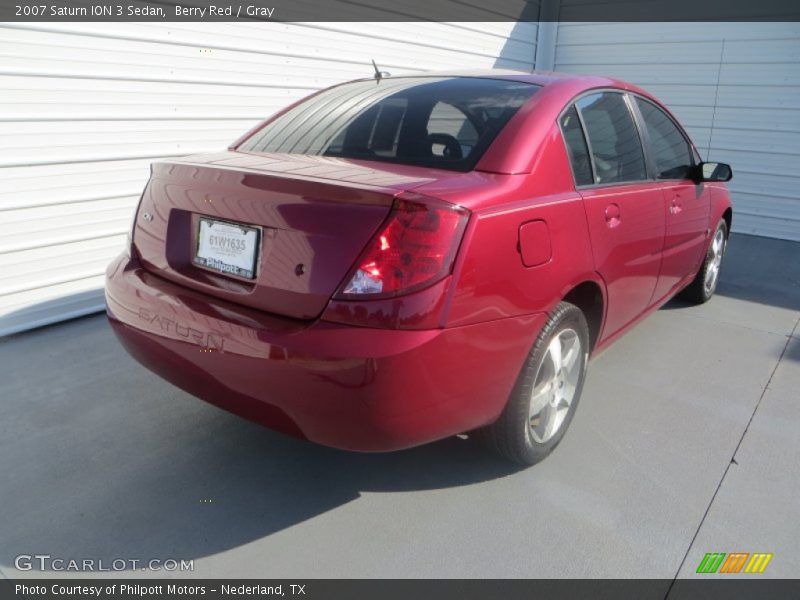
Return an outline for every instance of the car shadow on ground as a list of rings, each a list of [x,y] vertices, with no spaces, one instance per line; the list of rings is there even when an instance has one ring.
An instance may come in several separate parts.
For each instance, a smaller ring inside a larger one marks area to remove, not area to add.
[[[167,415],[151,413],[147,419],[129,415],[123,430],[115,434],[92,436],[79,444],[66,435],[40,441],[46,446],[37,452],[38,460],[25,465],[25,474],[8,473],[2,496],[0,565],[11,573],[18,554],[47,554],[53,557],[102,560],[108,566],[116,559],[146,561],[156,558],[197,559],[255,541],[349,503],[365,492],[398,492],[472,485],[510,475],[519,469],[488,454],[475,440],[456,437],[415,449],[387,454],[360,454],[334,450],[277,434],[185,396],[170,386],[161,384],[167,391],[159,401],[180,404]],[[163,418],[154,436],[150,419]]]
[[[730,237],[717,288],[715,292],[717,296],[729,297],[750,302],[792,310],[800,309],[800,243],[784,240],[773,239],[747,235],[738,235],[734,233]],[[662,309],[670,310],[696,306],[680,298],[680,295],[663,306]]]

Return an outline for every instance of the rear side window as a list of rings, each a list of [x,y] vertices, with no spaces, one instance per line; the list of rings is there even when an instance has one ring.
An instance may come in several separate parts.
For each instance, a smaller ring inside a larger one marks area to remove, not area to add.
[[[326,90],[284,113],[239,145],[241,151],[329,156],[371,160],[465,171],[472,169],[498,134],[519,109],[541,87],[530,83],[498,79],[467,77],[406,77],[350,83]]]
[[[634,121],[622,94],[614,92],[603,92],[585,96],[576,102],[584,122],[594,165],[595,184],[604,184],[638,181],[647,179],[643,149]]]
[[[568,153],[576,185],[591,185],[593,182],[591,162],[587,145],[575,106],[571,106],[564,114],[561,118],[560,124],[565,143]]]
[[[637,104],[643,118],[648,135],[656,166],[657,178],[662,179],[684,179],[688,178],[693,163],[692,154],[690,147],[684,136],[672,120],[660,109],[653,104],[641,98],[636,97]]]

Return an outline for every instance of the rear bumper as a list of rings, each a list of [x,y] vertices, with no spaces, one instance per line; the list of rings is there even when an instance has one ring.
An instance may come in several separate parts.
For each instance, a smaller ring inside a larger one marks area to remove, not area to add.
[[[498,320],[457,328],[412,331],[372,329],[318,321],[311,323],[282,318],[218,300],[168,282],[144,271],[136,261],[122,255],[107,270],[106,295],[108,315],[114,331],[128,352],[145,366],[181,388],[213,404],[271,428],[334,447],[362,451],[385,451],[413,446],[467,431],[493,421],[500,413],[528,351],[545,318],[543,313]]]

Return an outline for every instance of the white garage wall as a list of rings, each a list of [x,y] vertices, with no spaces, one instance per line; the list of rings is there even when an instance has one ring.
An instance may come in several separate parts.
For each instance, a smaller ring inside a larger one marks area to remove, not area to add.
[[[685,125],[704,158],[731,163],[733,167],[734,231],[800,241],[800,55],[800,23],[754,23],[561,23],[557,25],[554,66],[559,71],[608,75],[638,84],[659,96]]]
[[[333,83],[371,75],[370,58],[392,74],[454,69],[503,68],[532,69],[535,53],[536,23],[458,23],[160,24],[0,24],[0,336],[103,309],[102,289],[104,268],[120,250],[153,159],[221,149],[253,125],[293,100]]]

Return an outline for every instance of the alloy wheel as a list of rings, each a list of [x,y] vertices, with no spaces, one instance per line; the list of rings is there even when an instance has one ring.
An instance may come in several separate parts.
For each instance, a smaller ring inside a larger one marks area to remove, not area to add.
[[[545,443],[557,433],[563,424],[573,402],[580,379],[582,366],[582,351],[580,338],[576,331],[568,328],[561,331],[551,339],[539,365],[531,394],[529,413],[530,432],[534,441],[541,444]]]
[[[710,248],[711,254],[709,257],[709,264],[705,276],[704,285],[706,293],[710,294],[715,289],[718,278],[725,247],[725,236],[722,229],[718,229],[716,232]]]

